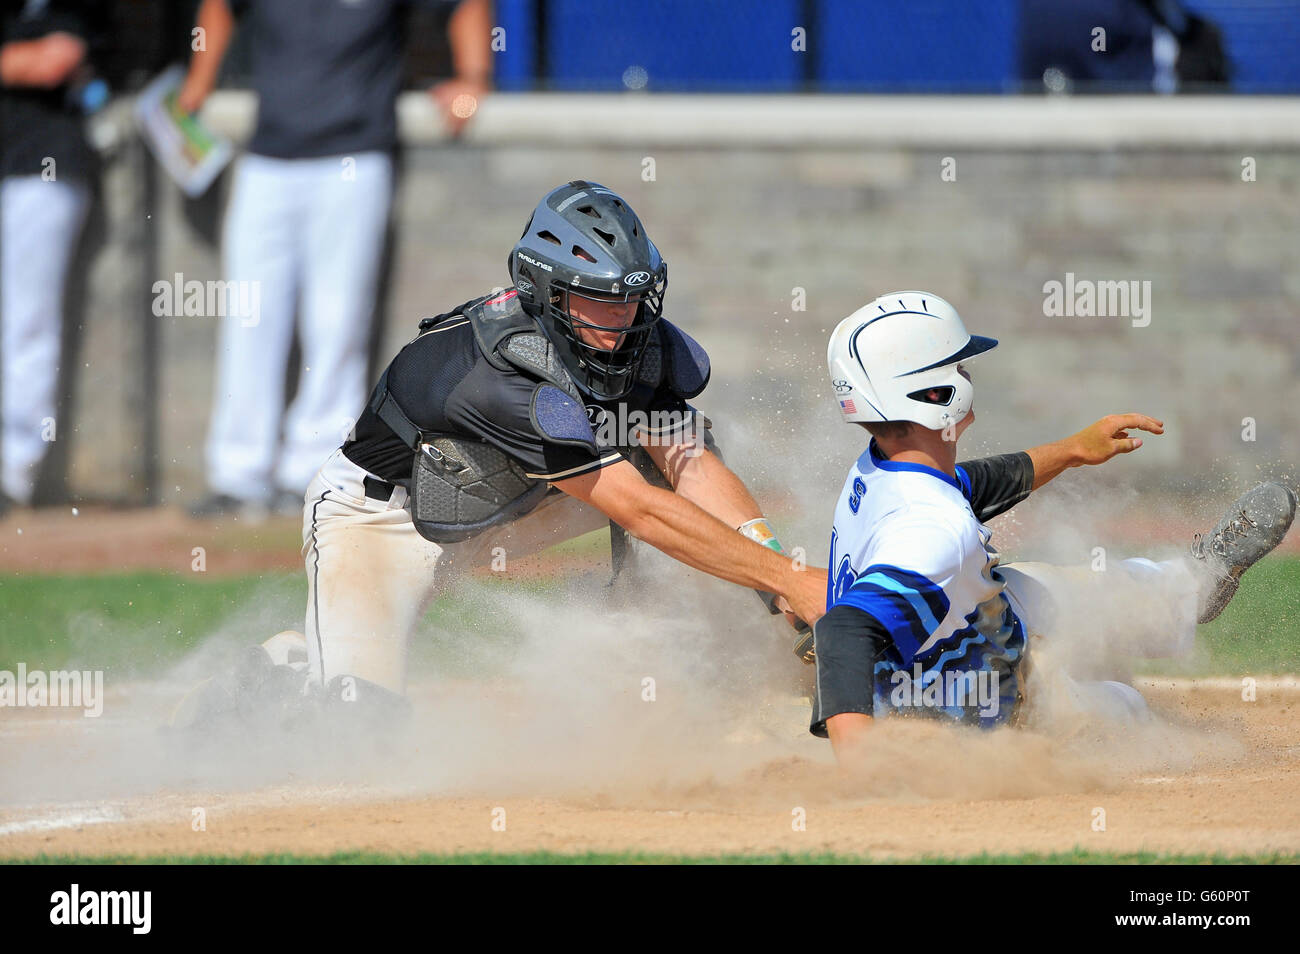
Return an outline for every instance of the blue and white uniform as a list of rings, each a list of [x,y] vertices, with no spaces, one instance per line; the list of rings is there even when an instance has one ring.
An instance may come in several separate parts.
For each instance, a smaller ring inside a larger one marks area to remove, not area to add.
[[[926,466],[884,459],[874,441],[852,467],[837,502],[831,542],[827,613],[816,625],[817,688],[810,731],[824,738],[826,718],[849,711],[881,716],[896,712],[935,716],[989,728],[1017,719],[1025,697],[1027,637],[1046,637],[1034,654],[1049,650],[1051,665],[1034,691],[1035,718],[1082,712],[1112,718],[1145,717],[1146,705],[1135,689],[1105,675],[1115,655],[1156,658],[1184,656],[1194,644],[1197,582],[1182,557],[1160,562],[1138,557],[1078,568],[1019,562],[1001,566],[986,522],[1028,497],[1035,481],[1032,460],[1023,452],[958,463],[955,478]]]
[[[840,711],[866,711],[878,716],[920,704],[925,711],[987,726],[1003,723],[1014,714],[1022,691],[1019,667],[1026,650],[1026,629],[1006,596],[991,535],[975,511],[988,519],[1027,497],[1033,481],[1033,466],[1026,454],[1006,455],[957,466],[955,478],[927,466],[884,459],[873,440],[851,469],[837,503],[831,539],[827,611],[842,607],[859,610],[875,637],[869,673],[870,707],[864,689],[840,684],[862,678],[867,644],[861,639],[847,647],[818,627],[818,705],[814,712],[814,733],[831,713],[820,704],[831,703]],[[822,686],[828,670],[834,670],[829,681],[837,684]],[[857,658],[845,667],[845,654]]]

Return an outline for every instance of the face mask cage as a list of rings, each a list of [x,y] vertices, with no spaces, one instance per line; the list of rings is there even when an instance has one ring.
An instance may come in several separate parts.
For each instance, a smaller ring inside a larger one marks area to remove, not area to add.
[[[548,304],[548,314],[554,326],[559,329],[570,344],[579,362],[577,373],[581,383],[599,399],[621,398],[631,390],[639,364],[662,313],[666,280],[662,278],[653,285],[628,291],[621,295],[602,295],[574,290],[558,284],[553,285]],[[573,297],[599,303],[620,302],[637,302],[637,310],[632,322],[625,326],[601,325],[571,314],[570,302]],[[585,342],[580,333],[582,329],[597,332],[619,332],[611,348]]]

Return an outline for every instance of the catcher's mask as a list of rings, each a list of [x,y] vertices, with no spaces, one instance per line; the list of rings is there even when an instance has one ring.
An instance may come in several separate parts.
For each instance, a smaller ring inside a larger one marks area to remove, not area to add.
[[[539,319],[570,374],[581,389],[598,400],[620,399],[632,389],[640,362],[662,313],[668,268],[633,210],[615,193],[597,184],[576,180],[552,191],[539,203],[507,261],[522,307]],[[608,324],[592,320],[592,313],[611,302],[635,305],[635,312],[628,321],[613,320]]]

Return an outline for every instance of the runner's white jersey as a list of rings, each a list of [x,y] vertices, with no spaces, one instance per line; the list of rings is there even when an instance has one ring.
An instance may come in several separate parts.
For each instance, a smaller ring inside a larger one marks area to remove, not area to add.
[[[831,542],[828,608],[844,603],[865,611],[886,627],[894,645],[884,664],[887,669],[912,668],[914,661],[928,669],[1012,667],[1024,651],[1024,630],[1004,595],[990,532],[972,511],[970,475],[959,465],[956,479],[930,467],[882,458],[874,441],[851,468],[836,506]]]

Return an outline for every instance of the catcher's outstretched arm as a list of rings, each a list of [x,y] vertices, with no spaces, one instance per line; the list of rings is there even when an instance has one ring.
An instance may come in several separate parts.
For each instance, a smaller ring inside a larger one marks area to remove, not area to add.
[[[677,493],[650,485],[629,461],[620,462],[555,483],[559,489],[596,507],[633,535],[683,563],[733,583],[780,594],[786,598],[797,615],[812,622],[823,614],[825,598],[825,574],[795,567],[791,560],[742,536],[731,527]]]
[[[737,529],[744,536],[784,555],[784,550],[755,500],[741,479],[716,455],[703,447],[703,442],[697,439],[668,444],[644,443],[644,449],[678,494]],[[795,654],[808,664],[813,662],[813,641],[811,627],[796,613],[787,612],[792,608],[772,592],[759,589],[757,593],[770,614],[785,613],[787,619],[801,635],[795,645]],[[805,572],[816,574],[821,586],[825,588],[826,570],[814,567],[805,567]]]
[[[762,510],[740,478],[714,454],[696,443],[685,442],[664,445],[646,444],[644,449],[678,494],[734,528],[762,516]]]

